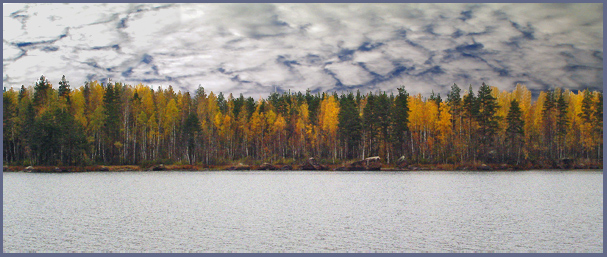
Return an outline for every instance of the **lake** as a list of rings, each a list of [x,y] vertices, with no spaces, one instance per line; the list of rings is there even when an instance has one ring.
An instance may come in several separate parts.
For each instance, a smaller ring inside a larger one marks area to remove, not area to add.
[[[3,252],[603,252],[603,171],[442,172],[311,172],[301,171],[279,172],[98,172],[59,174],[3,173]]]

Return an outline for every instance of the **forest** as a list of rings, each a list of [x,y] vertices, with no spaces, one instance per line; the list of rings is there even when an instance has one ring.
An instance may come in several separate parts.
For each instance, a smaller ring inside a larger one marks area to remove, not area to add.
[[[408,94],[403,86],[390,93],[381,91],[362,94],[358,92],[333,93],[289,92],[271,94],[265,99],[206,92],[201,86],[194,92],[175,92],[172,87],[154,89],[142,84],[133,86],[116,83],[87,82],[81,87],[72,89],[64,75],[56,90],[43,75],[33,86],[3,92],[3,165],[110,165],[193,164],[205,166],[235,163],[300,163],[310,157],[328,164],[338,164],[378,155],[386,166],[398,163],[419,164],[450,164],[485,163],[516,165],[523,168],[538,165],[554,166],[563,160],[585,161],[603,164],[603,92],[585,90],[577,92],[560,89],[540,92],[534,102],[530,90],[520,84],[510,93],[483,83],[476,93],[471,85],[467,91],[454,84],[445,99],[433,93],[428,97]]]

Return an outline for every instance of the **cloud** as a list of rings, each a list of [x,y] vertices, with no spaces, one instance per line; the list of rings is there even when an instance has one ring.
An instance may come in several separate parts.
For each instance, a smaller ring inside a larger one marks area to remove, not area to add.
[[[340,62],[332,64],[326,66],[326,68],[330,74],[335,74],[334,76],[342,85],[349,86],[353,86],[366,84],[368,82],[372,79],[372,76],[361,67],[353,63]]]
[[[4,6],[3,81],[5,86],[33,85],[39,74],[44,74],[55,84],[64,75],[76,86],[92,79],[120,81],[133,84],[144,83],[154,87],[171,85],[178,90],[194,91],[200,84],[210,91],[250,95],[266,95],[276,89],[295,91],[339,91],[356,88],[362,91],[388,90],[405,85],[410,92],[428,94],[432,91],[446,95],[454,82],[465,88],[471,83],[475,89],[483,82],[508,90],[523,80],[531,90],[543,90],[555,87],[602,89],[602,66],[603,33],[602,6],[598,4],[131,4],[9,4]]]
[[[390,57],[386,55],[380,51],[362,51],[356,53],[354,57],[353,61],[359,63],[363,63],[366,69],[379,75],[384,76],[388,75],[395,67],[394,63],[390,61]]]

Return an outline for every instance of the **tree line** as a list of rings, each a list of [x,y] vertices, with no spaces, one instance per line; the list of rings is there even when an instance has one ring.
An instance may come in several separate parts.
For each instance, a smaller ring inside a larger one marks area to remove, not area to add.
[[[192,95],[188,92],[175,92],[172,87],[154,89],[141,84],[135,86],[113,83],[86,82],[84,86],[72,90],[64,75],[56,90],[43,75],[33,87],[6,91],[3,95],[3,139],[4,163],[12,165],[63,165],[180,163],[184,164],[217,165],[238,162],[300,162],[310,157],[337,164],[379,155],[386,164],[401,162],[426,164],[501,163],[517,165],[541,163],[555,163],[564,159],[581,159],[601,161],[603,157],[602,92],[584,90],[576,93],[568,90],[556,89],[540,93],[536,101],[532,101],[531,91],[519,84],[511,93],[483,84],[476,93],[471,88],[464,92],[455,83],[445,100],[433,93],[427,98],[417,95],[409,95],[404,88],[397,88],[397,93],[378,92],[362,94],[358,91],[343,93],[272,93],[267,99],[208,93],[200,86]]]

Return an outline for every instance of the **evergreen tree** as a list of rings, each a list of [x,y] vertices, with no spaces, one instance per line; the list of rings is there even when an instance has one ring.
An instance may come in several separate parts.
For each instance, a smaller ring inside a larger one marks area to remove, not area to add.
[[[556,137],[555,139],[556,131],[556,92],[553,90],[547,91],[545,99],[543,104],[542,115],[543,143],[548,160],[549,159],[554,157],[556,153],[555,145]]]
[[[59,151],[58,158],[61,162],[62,165],[70,165],[81,164],[84,162],[86,151],[86,137],[84,133],[84,129],[74,118],[70,113],[62,109],[56,109],[54,113],[58,133],[57,138],[57,142],[59,145]]]
[[[437,105],[438,112],[437,113],[437,120],[440,116],[440,104],[442,101],[441,96],[440,98],[440,93],[436,94],[435,94],[433,90],[432,91],[429,100],[433,102]]]
[[[394,104],[391,115],[392,116],[391,123],[392,136],[394,144],[397,148],[396,156],[394,157],[399,157],[404,155],[406,147],[407,132],[409,131],[408,125],[409,121],[409,112],[408,101],[409,95],[406,91],[404,87],[400,88],[397,88],[398,92],[397,96],[395,98]]]
[[[491,90],[489,86],[483,83],[479,90],[477,99],[478,105],[478,111],[477,120],[479,124],[479,131],[481,147],[481,151],[485,157],[486,160],[493,158],[496,153],[496,149],[493,149],[494,144],[494,140],[493,140],[498,128],[498,123],[499,117],[495,115],[499,107],[496,98],[491,95]]]
[[[471,120],[475,120],[477,116],[479,111],[479,107],[477,102],[477,98],[474,95],[474,93],[471,86],[469,88],[468,94],[463,97],[462,106],[464,111],[464,115],[467,119]]]
[[[602,131],[603,123],[603,93],[599,92],[598,91],[594,105],[593,119],[597,129],[598,130]]]
[[[65,75],[63,75],[61,80],[59,83],[60,86],[59,87],[58,93],[59,97],[62,97],[67,99],[68,103],[70,102],[69,95],[71,91],[69,83],[69,81],[66,81]]]
[[[483,83],[479,90],[477,99],[478,103],[478,114],[477,119],[484,137],[488,139],[488,138],[493,136],[496,132],[498,127],[498,123],[499,117],[496,116],[496,112],[499,107],[497,103],[497,99],[491,95],[491,90],[489,86]]]
[[[556,106],[555,106],[557,114],[556,115],[556,122],[557,148],[559,158],[563,158],[565,153],[564,154],[565,142],[565,138],[567,134],[567,129],[569,124],[568,115],[567,117],[568,109],[568,104],[565,100],[563,93],[560,90],[558,99],[556,101]]]
[[[512,135],[523,135],[524,133],[524,121],[522,118],[522,112],[519,105],[518,101],[515,99],[511,101],[509,111],[507,115],[506,119],[508,123],[508,127],[506,131]]]
[[[436,94],[434,94],[436,93],[432,90],[429,100],[434,102],[439,106],[442,101],[441,96],[440,98],[440,93]]]
[[[594,107],[593,117],[594,131],[598,137],[597,152],[597,156],[599,160],[603,160],[603,124],[603,93],[599,92],[598,91]]]
[[[196,97],[199,98],[206,98],[206,94],[204,89],[205,88],[200,85],[199,86],[196,91],[195,94]]]
[[[34,111],[30,100],[29,93],[22,84],[22,86],[18,95],[16,105],[15,116],[13,120],[13,131],[15,132],[10,134],[13,139],[13,144],[16,161],[22,161],[30,157],[26,151],[28,148],[28,139],[29,135],[27,131],[32,128],[27,127],[33,125]],[[27,120],[30,116],[30,113],[28,113],[28,107],[31,107],[31,116],[32,122],[28,122]]]
[[[103,99],[104,105],[104,117],[105,117],[103,125],[105,134],[106,151],[105,151],[103,156],[104,162],[109,163],[116,163],[118,160],[114,157],[116,157],[120,142],[119,143],[120,129],[120,105],[118,92],[114,90],[114,86],[109,82],[106,87]]]
[[[85,109],[84,107],[85,116],[89,116],[87,114],[89,113],[88,108],[89,110],[88,106],[90,105],[90,98],[91,90],[89,84],[89,82],[86,82],[82,90],[83,95],[85,103],[84,102]]]
[[[35,107],[40,108],[46,105],[48,101],[48,97],[47,95],[49,90],[51,90],[51,87],[47,79],[43,76],[42,75],[38,81],[37,81],[35,86],[34,89],[34,98],[33,103]]]
[[[27,92],[24,86],[25,85],[22,85],[20,90],[19,93],[18,97],[18,101],[22,101],[23,98],[27,96]]]
[[[196,154],[195,156],[197,146],[198,136],[200,132],[200,123],[198,117],[195,112],[190,113],[185,121],[183,132],[183,136],[186,142],[186,153],[189,163],[192,164],[196,162]]]
[[[340,102],[340,110],[338,116],[338,133],[341,141],[345,148],[345,157],[348,159],[352,159],[356,157],[356,153],[360,142],[361,124],[361,120],[357,110],[355,101],[354,96],[351,92],[346,96],[342,95]]]
[[[581,109],[581,113],[579,115],[585,123],[591,123],[592,116],[593,110],[593,106],[592,95],[586,88],[583,92],[583,97]]]
[[[257,105],[255,101],[252,97],[248,97],[245,104],[248,115],[247,113],[247,120],[250,119],[253,113],[256,109]]]
[[[461,118],[461,114],[462,102],[460,94],[461,90],[456,84],[452,84],[451,90],[447,97],[447,103],[450,108],[452,126],[455,131],[456,121],[457,119]]]
[[[377,96],[376,103],[374,106],[375,108],[374,113],[376,117],[373,119],[377,122],[380,132],[381,140],[385,143],[388,141],[390,133],[391,113],[391,109],[392,103],[386,93],[387,92],[383,92]]]
[[[461,90],[455,83],[451,86],[451,90],[447,96],[447,103],[449,111],[451,124],[451,128],[454,133],[452,137],[447,140],[449,149],[446,149],[452,153],[449,157],[454,162],[456,157],[459,156],[460,160],[463,159],[462,142],[462,138],[463,121],[462,112],[463,106],[462,99],[460,95]]]
[[[471,84],[469,88],[468,94],[463,97],[462,105],[463,115],[462,115],[465,119],[466,130],[467,140],[467,149],[466,154],[469,160],[471,155],[474,161],[476,158],[477,143],[476,140],[477,137],[475,120],[476,120],[478,115],[479,109],[476,97],[474,95]]]
[[[32,151],[37,154],[37,160],[42,164],[57,164],[57,162],[60,158],[61,136],[62,132],[56,119],[56,113],[49,111],[45,112],[35,119],[33,132]]]
[[[594,103],[594,107],[593,118],[597,128],[600,129],[603,127],[603,93],[599,92],[598,92]]]
[[[217,96],[217,104],[222,114],[225,114],[227,110],[227,103],[224,96],[222,92],[218,92],[220,93]]]
[[[511,101],[510,106],[506,119],[508,127],[507,126],[506,132],[507,136],[506,139],[509,144],[509,149],[517,148],[516,153],[516,164],[519,165],[520,157],[521,147],[524,142],[524,122],[522,118],[522,113],[518,101],[515,99]]]
[[[16,114],[16,103],[13,103],[11,98],[5,92],[3,95],[3,156],[3,160],[5,163],[9,162],[13,162],[15,157],[16,153],[12,151],[14,148],[13,144],[15,143],[13,137],[12,139],[11,133],[14,129],[13,118]]]
[[[24,116],[25,116],[24,125],[23,129],[22,134],[25,140],[25,150],[26,154],[29,158],[30,165],[36,164],[37,160],[37,153],[33,152],[35,151],[37,142],[34,142],[35,138],[35,134],[37,129],[35,119],[35,111],[32,102],[27,101]]]
[[[234,117],[238,117],[239,114],[245,103],[245,99],[242,93],[241,93],[239,97],[239,98],[234,99],[234,104],[233,113]]]
[[[321,99],[318,94],[315,96],[311,94],[309,88],[306,92],[305,98],[308,105],[309,117],[309,118],[313,125],[318,125],[318,113],[320,105]]]
[[[370,92],[367,96],[367,101],[365,106],[363,110],[363,127],[362,125],[364,142],[363,153],[363,157],[377,154],[377,145],[376,141],[377,131],[377,122],[375,111],[375,103],[376,97]]]

